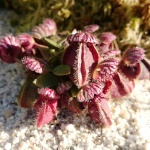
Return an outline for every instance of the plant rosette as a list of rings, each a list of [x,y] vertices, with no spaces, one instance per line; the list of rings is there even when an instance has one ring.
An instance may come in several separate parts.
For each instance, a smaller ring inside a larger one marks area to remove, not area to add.
[[[108,127],[112,124],[111,119],[111,112],[108,104],[110,98],[118,99],[132,92],[135,80],[150,79],[150,63],[144,54],[144,49],[136,46],[126,50],[122,55],[116,43],[116,36],[110,32],[98,33],[99,26],[94,24],[84,27],[82,31],[73,30],[71,33],[67,32],[57,32],[57,26],[54,20],[50,19],[45,19],[42,24],[33,28],[31,35],[26,33],[19,34],[17,37],[8,34],[0,39],[0,56],[1,60],[7,63],[21,63],[25,69],[26,79],[20,91],[18,99],[18,104],[22,107],[35,109],[36,115],[36,121],[37,127],[41,127],[46,124],[52,121],[57,114],[57,110],[61,108],[67,108],[75,113],[87,112],[93,121],[100,124],[101,126]]]

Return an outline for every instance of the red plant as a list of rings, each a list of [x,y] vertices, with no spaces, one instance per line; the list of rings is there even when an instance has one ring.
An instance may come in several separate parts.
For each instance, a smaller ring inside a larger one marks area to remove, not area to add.
[[[91,119],[103,126],[111,126],[111,114],[109,106],[109,98],[119,98],[128,94],[131,93],[135,85],[134,82],[137,79],[150,79],[150,65],[149,60],[145,58],[144,51],[142,48],[134,47],[127,50],[121,55],[120,51],[116,45],[116,37],[113,33],[107,32],[102,33],[99,39],[94,32],[98,30],[99,26],[95,25],[86,26],[83,31],[79,32],[75,30],[67,38],[65,33],[56,34],[57,28],[55,22],[50,19],[45,19],[41,25],[35,27],[32,31],[32,36],[28,34],[21,34],[16,37],[11,35],[7,35],[0,40],[0,58],[4,61],[9,63],[20,62],[27,68],[27,78],[20,92],[18,101],[21,106],[27,108],[34,108],[36,112],[37,127],[40,127],[50,122],[57,114],[57,108],[67,108],[75,113],[81,113],[85,108],[91,118]]]
[[[49,123],[53,118],[56,113],[57,109],[57,105],[59,97],[59,96],[54,90],[47,88],[43,88],[38,90],[39,97],[37,101],[35,102],[34,107],[36,112],[37,126],[40,127],[44,125],[45,124]]]

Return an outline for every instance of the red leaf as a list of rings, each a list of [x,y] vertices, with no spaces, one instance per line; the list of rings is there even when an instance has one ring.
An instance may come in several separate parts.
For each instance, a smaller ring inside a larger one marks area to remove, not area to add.
[[[100,63],[94,73],[93,78],[101,82],[101,81],[103,82],[111,80],[117,70],[118,64],[118,60],[113,58],[108,58],[110,59],[107,59],[103,61],[101,62],[103,63]]]
[[[46,101],[43,103],[42,104],[39,100],[34,106],[34,107],[36,111],[36,115],[37,117],[36,116],[37,123],[37,127],[41,127],[46,124],[50,122],[53,118],[56,112],[57,108],[57,102],[59,101],[55,100],[50,100],[52,101]]]
[[[122,63],[124,63],[124,65],[130,66],[134,66],[141,61],[144,57],[144,49],[138,47],[134,47],[125,51],[122,57]]]
[[[70,44],[66,50],[63,57],[63,64],[70,66],[71,70],[71,72],[69,76],[70,78],[78,88],[79,88],[87,84],[91,78],[94,70],[98,63],[99,59],[99,57],[97,49],[95,48],[95,44],[97,41],[97,40],[92,34],[86,33],[77,33],[74,35],[72,35],[68,37],[68,41]]]
[[[57,89],[56,88],[57,93],[62,94],[66,92],[64,91],[67,91],[71,88],[73,83],[72,83],[68,81],[64,81],[66,82],[61,82],[63,83],[58,84]]]
[[[57,106],[58,100],[60,97],[53,89],[46,88],[42,88],[38,90],[39,97],[37,101],[34,105],[34,107],[36,111],[37,121],[37,126],[40,127],[44,125],[45,124],[49,123],[53,118],[57,110]]]
[[[140,67],[140,73],[138,77],[138,79],[142,80],[143,79],[150,79],[150,61],[147,59],[145,58],[139,63]]]
[[[98,95],[98,94],[102,93],[104,86],[104,84],[100,83],[102,84],[98,83],[90,83],[87,85],[83,86],[77,95],[77,97],[78,101],[82,102],[86,101],[90,101],[89,100],[94,98],[94,95]]]
[[[88,104],[88,111],[90,116],[95,122],[100,123],[105,126],[109,127],[112,123],[111,122],[110,116],[111,118],[110,113],[110,109],[108,105],[108,101],[105,97],[101,95],[98,95],[94,97],[95,98],[91,100]]]
[[[131,93],[134,87],[134,80],[130,80],[124,76],[118,73],[113,77],[113,80],[112,85],[110,91],[112,93],[110,93],[113,98],[119,98],[128,94]]]
[[[120,70],[118,71],[122,71],[120,72],[128,78],[132,80],[132,79],[136,79],[140,73],[140,70],[141,72],[140,66],[138,62],[135,66],[120,66]]]

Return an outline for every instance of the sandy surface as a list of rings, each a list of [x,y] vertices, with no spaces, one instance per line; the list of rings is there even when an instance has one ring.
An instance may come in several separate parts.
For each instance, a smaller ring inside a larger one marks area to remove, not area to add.
[[[24,78],[23,70],[20,65],[16,64],[8,64],[0,62],[0,150],[68,150],[150,150],[150,80],[140,81],[136,81],[136,87],[133,92],[129,95],[118,100],[110,100],[109,103],[111,109],[112,115],[112,121],[113,123],[111,127],[102,129],[99,125],[95,125],[89,118],[88,116],[80,115],[76,115],[66,110],[64,110],[58,115],[56,120],[52,124],[48,124],[43,127],[39,129],[35,127],[34,116],[34,111],[30,109],[23,109],[17,106],[17,96]],[[9,33],[13,31],[9,26],[7,22],[7,18],[3,19],[4,11],[0,12],[0,36],[4,35],[6,32]],[[8,29],[6,26],[7,23]]]

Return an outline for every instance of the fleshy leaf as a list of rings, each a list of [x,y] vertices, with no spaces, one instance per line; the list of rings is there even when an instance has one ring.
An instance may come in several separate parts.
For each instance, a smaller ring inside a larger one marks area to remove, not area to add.
[[[41,39],[48,44],[47,45],[51,48],[55,48],[59,50],[60,49],[61,49],[60,45],[55,42],[49,38],[43,38],[45,39]]]
[[[134,87],[134,80],[130,80],[122,75],[118,73],[119,74],[116,74],[113,78],[112,86],[111,87],[110,93],[113,99],[114,98],[121,98],[121,97],[126,95],[132,92],[132,91]]]
[[[67,39],[68,42],[71,43],[77,42],[82,43],[92,43],[99,44],[99,40],[92,34],[87,32],[77,32],[77,33],[70,35]]]
[[[141,70],[140,67],[139,63],[138,63],[133,66],[121,66],[119,72],[120,70],[122,74],[124,74],[127,78],[132,79],[136,79],[140,73]]]
[[[78,101],[80,102],[89,101],[89,100],[94,98],[94,95],[98,95],[98,94],[102,93],[104,86],[103,84],[97,83],[99,84],[95,83],[90,83],[87,85],[83,86],[81,90],[78,92],[77,97]]]
[[[120,51],[118,50],[112,50],[108,51],[104,53],[101,54],[101,60],[101,61],[111,58],[116,57],[114,56],[120,55]],[[101,51],[99,52],[101,53]],[[118,58],[117,57],[117,59],[118,59]]]
[[[146,58],[145,58],[139,63],[140,67],[140,73],[138,77],[139,80],[146,79],[150,79],[150,61]]]
[[[125,65],[130,66],[134,66],[141,61],[144,57],[144,49],[138,47],[134,47],[125,51],[122,57],[122,61]]]
[[[50,50],[48,46],[38,44],[40,45],[37,46],[43,56],[45,60],[49,61],[51,55],[50,54]]]
[[[26,33],[21,33],[23,34],[19,34],[17,37],[18,41],[19,40],[22,47],[27,55],[31,55],[30,56],[35,54],[35,50],[33,50],[34,48],[33,49],[35,42],[32,36]]]
[[[90,116],[95,122],[100,123],[101,123],[101,125],[108,127],[112,124],[110,118],[111,118],[110,113],[110,109],[108,105],[108,101],[105,97],[101,95],[98,95],[93,98],[95,99],[93,99],[89,102],[88,103],[88,111]]]
[[[71,93],[72,97],[76,97],[79,91],[79,90],[74,84],[71,89]]]
[[[24,83],[20,91],[18,98],[18,104],[22,107],[26,108],[30,108],[33,107],[35,101],[38,96],[37,90],[38,88],[35,84],[31,83],[33,82],[32,78],[31,80],[30,77],[27,77],[27,78]]]
[[[66,81],[64,82],[62,82],[58,84],[57,89],[56,88],[57,93],[62,94],[69,90],[72,86],[72,82]]]
[[[56,100],[57,98],[57,100],[61,97],[54,91],[56,90],[52,89],[45,87],[47,88],[44,88],[38,89],[39,98],[38,101],[45,102],[48,100],[48,101],[51,100],[49,101],[53,100]]]
[[[95,24],[92,24],[84,27],[84,31],[87,32],[92,33],[98,30],[99,29],[99,25]]]
[[[54,67],[58,66],[59,64],[60,66],[61,61],[62,53],[63,52],[59,53],[56,55],[50,58],[50,60],[48,62],[49,70],[52,71]]]
[[[47,74],[43,74],[37,77],[33,82],[35,85],[41,88],[44,87],[51,87],[49,88],[56,86],[57,86],[60,81],[59,77],[56,76],[52,73],[45,73]]]
[[[40,127],[50,122],[53,118],[56,112],[57,108],[57,100],[50,100],[52,101],[48,101],[41,103],[40,101],[35,104],[34,107],[37,113],[37,119],[36,117],[37,121],[37,127]]]
[[[70,74],[71,71],[69,66],[67,65],[59,65],[55,67],[52,71],[55,75],[60,76],[62,76]]]
[[[57,109],[57,106],[58,100],[60,97],[55,91],[55,90],[48,88],[40,88],[42,89],[38,89],[38,92],[39,96],[35,104],[34,105],[35,111],[36,109],[37,122],[37,126],[40,127],[44,125],[45,124],[49,123],[53,118],[56,113]]]
[[[34,38],[41,39],[45,37],[51,36],[56,34],[57,30],[57,27],[55,21],[51,19],[47,18],[48,19],[44,19],[42,24],[39,25],[34,27],[32,30],[32,34]]]
[[[32,57],[26,56],[27,57],[23,57],[22,62],[22,63],[26,68],[39,74],[42,74],[46,72],[46,67],[45,69],[46,63],[45,61],[41,59],[37,59]]]
[[[94,37],[94,35],[87,33],[75,33],[77,34],[70,35],[67,39],[70,44],[67,48],[63,56],[63,60],[62,63],[70,66],[71,70],[71,72],[69,76],[70,78],[77,87],[79,88],[87,84],[88,84],[89,80],[90,80],[94,70],[97,65],[99,60],[99,56],[95,43],[98,43],[98,39]]]
[[[116,49],[114,43],[116,42],[114,42],[116,38],[116,37],[113,33],[109,32],[103,32],[100,39],[100,46],[99,44],[100,52],[101,54],[112,50]]]
[[[110,58],[103,61],[103,62],[99,64],[95,70],[93,77],[95,79],[99,81],[103,81],[104,82],[112,79],[112,78],[117,70],[118,64],[118,60],[113,58]]]
[[[1,38],[3,39],[0,39],[0,57],[2,60],[3,61],[9,63],[15,63],[17,59],[21,59],[23,57],[23,53],[21,49],[21,46],[19,40],[15,37],[11,35],[7,35]]]

